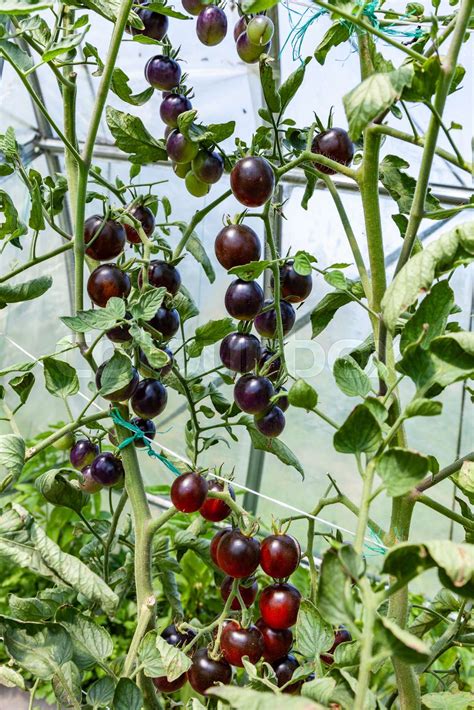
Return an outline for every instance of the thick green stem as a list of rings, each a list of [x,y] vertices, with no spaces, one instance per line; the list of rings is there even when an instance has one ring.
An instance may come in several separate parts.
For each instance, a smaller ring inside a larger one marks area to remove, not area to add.
[[[396,268],[395,273],[399,272],[409,258],[423,217],[427,190],[440,127],[440,123],[437,116],[433,114],[430,119],[429,125],[425,137],[425,144],[406,231],[399,259]],[[456,68],[459,53],[472,11],[472,0],[463,0],[458,13],[451,43],[446,57],[441,59],[441,73],[438,83],[433,105],[437,114],[442,116]]]
[[[367,708],[366,697],[370,682],[371,663],[373,642],[374,638],[374,626],[376,615],[374,596],[367,578],[362,578],[359,583],[364,604],[363,619],[363,633],[361,639],[360,660],[356,694],[353,706],[354,710],[364,710]]]
[[[78,150],[76,130],[76,97],[77,93],[76,82],[76,74],[72,68],[66,65],[63,70],[63,74],[67,82],[62,89],[64,130],[66,136],[71,145],[73,145],[76,151]],[[76,207],[75,200],[77,196],[78,164],[76,159],[69,149],[65,146],[65,164],[67,176],[70,200],[71,213],[76,215]],[[63,32],[65,40],[71,32],[71,28],[74,22],[74,10],[67,6],[63,6],[62,20]]]
[[[128,497],[126,489],[122,494],[118,504],[114,512],[112,519],[111,524],[104,548],[103,565],[103,571],[104,581],[108,584],[109,578],[109,561],[110,553],[113,543],[119,520],[127,501]]]

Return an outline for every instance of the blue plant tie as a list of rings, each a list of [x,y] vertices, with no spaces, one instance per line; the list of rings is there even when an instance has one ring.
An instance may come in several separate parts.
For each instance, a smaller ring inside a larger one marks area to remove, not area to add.
[[[291,29],[280,51],[280,57],[288,43],[291,43],[293,60],[303,62],[302,53],[302,46],[306,33],[313,23],[318,20],[321,16],[331,14],[324,8],[307,8],[302,12],[290,6],[291,0],[287,0],[284,4],[287,10]],[[362,15],[367,18],[373,27],[390,36],[417,39],[424,35],[424,31],[418,26],[413,29],[405,30],[399,29],[396,22],[391,25],[382,27],[376,13],[381,4],[380,0],[372,0],[368,3],[358,0],[358,5],[364,5]],[[357,47],[354,41],[353,34],[362,30],[347,19],[340,19],[339,23],[348,29],[352,45],[357,52]],[[294,19],[295,15],[299,18],[295,23]],[[309,13],[309,18],[304,20]]]
[[[124,419],[117,408],[113,408],[110,413],[111,417],[115,424],[119,425],[132,433],[133,434],[118,444],[118,449],[121,450],[127,446],[136,442],[137,441],[141,441],[146,449],[149,456],[153,458],[157,458],[165,464],[167,468],[177,476],[181,475],[181,472],[162,454],[155,451],[146,435],[139,427]]]

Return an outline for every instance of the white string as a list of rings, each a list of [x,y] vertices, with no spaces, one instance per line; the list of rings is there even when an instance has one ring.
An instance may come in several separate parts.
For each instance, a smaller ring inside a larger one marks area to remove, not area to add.
[[[355,537],[355,532],[307,512],[282,501],[252,489],[236,481],[232,481],[232,486],[240,489],[295,513],[302,515],[306,518],[311,519],[332,529],[335,529]],[[157,452],[164,451],[183,463],[192,468],[192,463],[186,458],[170,449],[147,437],[144,437]],[[15,347],[32,360],[44,367],[43,363],[8,336],[3,336]],[[389,549],[377,538],[374,540],[366,536],[364,540],[372,546],[375,545],[382,550]],[[100,411],[100,407],[82,392],[78,391],[78,395],[90,403]],[[213,472],[213,477],[227,482],[229,480]],[[149,496],[151,500],[153,496]]]

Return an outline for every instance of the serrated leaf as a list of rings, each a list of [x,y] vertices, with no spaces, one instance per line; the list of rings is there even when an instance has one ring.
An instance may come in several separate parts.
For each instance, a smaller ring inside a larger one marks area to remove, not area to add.
[[[381,441],[381,431],[380,424],[370,409],[363,404],[356,406],[334,436],[333,441],[335,449],[342,453],[358,453],[374,451]]]
[[[348,40],[350,36],[350,31],[348,26],[338,21],[336,21],[326,32],[316,49],[314,53],[315,60],[321,65],[324,65],[327,56],[331,48],[336,46]]]
[[[129,154],[131,162],[143,165],[163,160],[167,161],[167,154],[162,142],[156,140],[148,131],[141,120],[137,117],[120,111],[108,105],[106,112],[107,123],[114,138],[116,146],[125,153]]]
[[[404,414],[407,418],[418,416],[435,416],[440,415],[443,407],[442,402],[432,400],[424,398],[416,398],[409,403],[405,409]]]
[[[351,605],[349,601],[350,597],[351,581],[345,572],[335,549],[331,548],[324,554],[321,566],[317,597],[317,608],[327,622],[336,625],[352,620],[352,615]]]
[[[303,379],[297,379],[292,385],[287,395],[289,402],[292,406],[303,408],[309,411],[316,407],[318,400],[318,396],[316,390]]]
[[[261,260],[257,261],[254,261],[247,264],[233,267],[227,272],[231,275],[234,275],[243,280],[247,281],[251,281],[259,278],[262,274],[272,263],[270,260]]]
[[[15,483],[18,479],[24,466],[25,456],[25,441],[19,436],[14,434],[0,435],[0,492],[5,490],[9,486]]]
[[[137,685],[133,681],[128,678],[122,677],[119,681],[115,689],[112,706],[114,710],[142,710],[143,704],[143,697],[141,692]]]
[[[191,666],[192,662],[190,658],[177,647],[169,644],[161,636],[157,636],[155,641],[157,649],[161,657],[166,676],[168,681],[171,682],[175,680],[188,670]]]
[[[123,70],[117,67],[115,67],[113,71],[111,89],[121,100],[135,106],[140,106],[146,103],[151,98],[154,93],[153,87],[149,87],[141,92],[134,95],[129,85],[129,78]]]
[[[341,391],[348,396],[357,396],[364,397],[369,393],[371,386],[369,377],[353,358],[349,356],[336,359],[333,368],[333,372],[336,383]]]
[[[0,284],[0,308],[4,308],[7,304],[12,303],[22,302],[35,299],[43,295],[52,285],[52,277],[48,276],[43,276],[15,285]]]
[[[80,514],[82,507],[87,504],[89,497],[80,487],[78,481],[68,479],[69,469],[53,469],[44,473],[36,479],[35,486],[48,502],[56,506],[69,508]]]
[[[269,110],[273,113],[278,113],[281,108],[281,101],[273,74],[272,66],[265,54],[260,61],[260,81],[265,102]]]
[[[311,275],[313,271],[312,266],[313,263],[317,263],[317,259],[311,254],[303,250],[296,251],[294,258],[293,267],[296,272],[301,275],[306,276]]]
[[[258,431],[250,420],[246,425],[253,445],[255,449],[265,451],[274,454],[283,463],[296,469],[304,479],[304,471],[301,464],[295,455],[283,442],[276,438],[270,438],[265,436]]]
[[[457,689],[453,692],[448,691],[429,693],[422,695],[421,699],[423,707],[432,710],[468,710],[472,708],[473,700],[471,692],[461,691]]]
[[[429,459],[417,452],[397,447],[394,447],[387,450],[378,460],[376,466],[377,472],[385,484],[388,495],[393,496],[399,496],[403,495],[411,490],[425,477],[429,470]]]
[[[56,397],[65,398],[76,394],[79,390],[79,381],[76,370],[72,366],[65,362],[56,358],[51,357],[47,357],[43,359],[45,386],[49,393]]]
[[[61,666],[72,659],[72,643],[68,633],[57,623],[34,623],[18,622],[7,617],[0,617],[0,627],[2,631],[5,649],[10,657],[15,660],[18,665],[42,680],[50,680]]]
[[[92,706],[93,710],[107,706],[112,702],[115,689],[114,681],[109,676],[105,676],[92,684],[88,689],[86,699],[88,703]]]
[[[213,686],[206,691],[206,695],[220,698],[225,702],[225,706],[228,706],[234,710],[275,710],[281,703],[276,699],[278,696],[271,692],[262,692],[249,688],[234,686]],[[309,698],[295,697],[287,695],[284,701],[284,710],[324,710],[323,706],[308,699]],[[260,6],[263,0],[257,0]]]
[[[161,306],[166,295],[166,288],[156,288],[152,287],[141,293],[138,302],[132,305],[131,310],[132,316],[137,319],[139,318],[145,321],[151,320],[160,306]]]
[[[231,317],[227,317],[217,320],[212,320],[196,329],[193,342],[187,348],[189,357],[199,357],[203,349],[208,346],[220,341],[227,335],[231,333],[235,330],[235,324]]]
[[[428,348],[432,340],[444,333],[449,316],[454,305],[454,294],[447,280],[437,282],[425,297],[416,311],[407,322],[402,332],[400,343],[400,349],[402,353],[408,345],[414,342],[418,342],[424,349]]]
[[[94,622],[92,618],[80,613],[72,607],[63,606],[59,610],[56,616],[56,620],[65,628],[71,637],[74,649],[73,659],[79,668],[83,669],[87,669],[104,662],[113,653],[113,641],[109,633],[105,627]]]
[[[53,6],[53,1],[47,0],[0,0],[0,14],[15,15],[25,15],[29,13],[36,13],[40,10],[49,8]]]
[[[19,673],[9,666],[3,666],[0,666],[0,685],[10,688],[18,687],[22,690],[26,690],[25,683],[23,678],[20,673]]]
[[[305,658],[312,659],[319,658],[319,654],[331,647],[334,635],[331,625],[325,621],[313,603],[308,600],[303,600],[300,605],[296,627],[296,645],[298,650]]]
[[[357,140],[368,123],[399,99],[405,87],[410,85],[413,78],[413,67],[409,65],[403,65],[394,71],[383,73],[374,73],[342,98],[349,124],[349,134],[352,140]]]
[[[58,703],[59,707],[63,708],[67,708],[80,706],[82,694],[81,685],[81,675],[78,668],[71,660],[61,666],[61,675],[53,675],[52,682],[53,690]]]
[[[215,273],[207,252],[202,243],[194,231],[186,243],[186,250],[195,258],[198,263],[200,263],[210,283],[215,282]]]
[[[119,390],[127,386],[133,378],[132,364],[130,358],[119,351],[115,350],[113,356],[107,362],[101,374],[101,383],[100,394],[104,396]]]
[[[393,656],[397,657],[410,664],[419,663],[424,661],[428,658],[430,653],[429,648],[423,641],[406,630],[401,628],[392,620],[387,617],[378,617],[375,627],[375,632],[376,638],[388,648]]]
[[[307,64],[312,60],[308,56],[301,65],[292,73],[288,77],[281,85],[278,90],[279,95],[281,102],[280,114],[282,115],[299,89],[304,79]]]
[[[28,72],[34,65],[33,59],[30,54],[29,54],[11,40],[0,40],[0,56],[3,56],[4,58],[21,72]],[[0,13],[1,11],[1,5],[0,7]]]

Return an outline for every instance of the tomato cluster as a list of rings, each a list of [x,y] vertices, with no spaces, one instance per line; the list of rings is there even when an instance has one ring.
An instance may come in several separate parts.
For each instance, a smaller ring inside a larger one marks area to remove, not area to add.
[[[100,453],[99,445],[88,439],[80,439],[74,443],[70,451],[70,461],[73,467],[79,470],[82,474],[81,487],[84,491],[90,494],[98,492],[101,488],[105,487],[109,488],[121,484],[124,476],[124,471],[121,459],[109,452]]]

